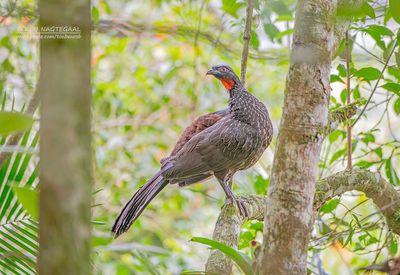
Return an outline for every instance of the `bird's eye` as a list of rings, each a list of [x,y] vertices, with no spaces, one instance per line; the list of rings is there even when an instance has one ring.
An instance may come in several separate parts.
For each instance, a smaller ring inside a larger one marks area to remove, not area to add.
[[[222,67],[221,70],[222,72],[226,72],[226,68],[224,67]]]

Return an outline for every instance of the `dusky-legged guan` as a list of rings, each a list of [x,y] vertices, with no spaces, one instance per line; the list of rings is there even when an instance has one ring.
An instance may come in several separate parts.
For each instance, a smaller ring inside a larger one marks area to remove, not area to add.
[[[139,216],[152,199],[165,187],[169,184],[177,184],[184,186],[199,182],[215,176],[223,189],[228,200],[237,204],[241,215],[247,216],[247,211],[243,204],[233,193],[231,189],[233,176],[236,171],[247,169],[256,163],[270,143],[273,135],[273,129],[269,114],[264,104],[246,90],[233,70],[228,65],[219,65],[214,67],[206,73],[219,79],[229,93],[229,105],[226,109],[198,117],[191,125],[186,128],[169,156],[161,160],[161,168],[147,183],[140,187],[124,207],[114,224],[112,231],[116,237],[127,231],[132,224]]]

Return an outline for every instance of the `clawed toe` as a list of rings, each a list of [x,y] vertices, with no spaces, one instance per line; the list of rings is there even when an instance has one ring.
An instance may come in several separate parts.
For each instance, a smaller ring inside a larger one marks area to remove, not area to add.
[[[239,198],[234,197],[232,198],[228,198],[228,203],[235,203],[238,208],[239,212],[240,215],[244,218],[248,218],[249,216],[248,211],[246,207],[244,202]]]
[[[236,199],[236,203],[239,210],[240,215],[245,218],[248,218],[249,217],[247,208],[246,207],[243,201],[239,199]]]

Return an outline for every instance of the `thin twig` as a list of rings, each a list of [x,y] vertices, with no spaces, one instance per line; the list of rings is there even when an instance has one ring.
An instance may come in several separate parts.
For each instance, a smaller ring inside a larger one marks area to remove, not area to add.
[[[347,100],[347,106],[349,106],[351,102],[351,98],[350,79],[350,64],[351,58],[350,45],[349,32],[347,29],[346,34],[345,40],[346,48],[346,78]],[[352,169],[352,132],[351,119],[348,119],[346,125],[347,123],[347,167],[348,169]]]
[[[353,128],[355,124],[356,124],[364,113],[373,96],[377,89],[380,81],[381,80],[390,60],[396,48],[396,46],[394,46],[391,51],[386,61],[378,79],[377,80],[373,89],[368,99],[361,112],[355,120],[352,125]]]
[[[246,77],[247,66],[247,62],[249,50],[249,44],[251,37],[251,30],[253,11],[253,0],[248,0],[247,2],[246,15],[245,27],[243,35],[243,40],[244,40],[242,53],[241,64],[241,81],[243,85],[245,85]]]

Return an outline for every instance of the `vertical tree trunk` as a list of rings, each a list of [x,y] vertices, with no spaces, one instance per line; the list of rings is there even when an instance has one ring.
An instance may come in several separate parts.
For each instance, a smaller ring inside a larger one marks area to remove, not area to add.
[[[259,263],[260,274],[306,274],[307,262],[307,250],[313,222],[313,201],[317,169],[323,137],[323,129],[327,126],[329,106],[331,61],[342,38],[346,27],[344,18],[340,19],[336,17],[337,1],[327,0],[299,0],[297,6],[290,66],[287,78],[283,112],[278,137],[276,153],[273,166],[266,208],[263,249]]]
[[[91,119],[90,106],[91,102],[90,77],[90,2],[86,0],[57,1],[51,0],[41,0],[39,4],[40,20],[40,26],[56,27],[79,27],[82,38],[72,39],[41,38],[40,42],[41,66],[39,85],[41,99],[40,144],[40,224],[39,273],[44,275],[58,274],[90,274],[90,216],[91,186],[91,131],[90,123]]]

